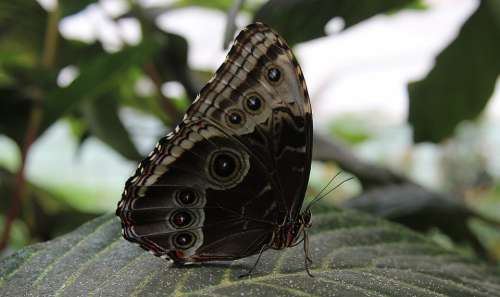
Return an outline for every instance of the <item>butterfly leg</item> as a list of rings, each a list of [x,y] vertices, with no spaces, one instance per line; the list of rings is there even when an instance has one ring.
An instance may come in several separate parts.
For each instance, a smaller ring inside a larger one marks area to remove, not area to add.
[[[314,277],[310,271],[310,266],[313,262],[310,256],[309,241],[308,234],[306,230],[305,229],[303,230],[304,234],[304,246],[303,244],[304,250],[304,260],[305,268],[307,273],[310,277]]]
[[[251,269],[246,273],[239,276],[239,278],[242,278],[250,276],[254,270],[257,266],[259,262],[264,251],[270,247],[268,246],[270,245],[266,244],[262,246],[257,259]]]

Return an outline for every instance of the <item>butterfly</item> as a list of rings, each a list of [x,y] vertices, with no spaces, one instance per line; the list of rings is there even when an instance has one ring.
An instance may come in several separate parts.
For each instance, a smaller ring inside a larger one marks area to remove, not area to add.
[[[259,258],[265,250],[292,247],[304,241],[305,267],[309,274],[308,240],[306,231],[311,225],[311,213],[309,207],[301,212],[310,172],[312,147],[312,113],[307,89],[301,69],[285,40],[262,22],[249,25],[238,34],[224,62],[204,87],[188,109],[182,121],[173,132],[162,138],[148,157],[141,161],[134,175],[127,180],[116,214],[121,220],[123,237],[160,257],[181,263],[233,260],[258,254]],[[249,273],[256,267],[257,260]]]

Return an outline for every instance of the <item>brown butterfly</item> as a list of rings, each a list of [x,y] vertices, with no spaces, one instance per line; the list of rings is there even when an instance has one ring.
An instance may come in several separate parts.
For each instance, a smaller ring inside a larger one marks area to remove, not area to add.
[[[309,208],[300,213],[310,173],[312,144],[312,120],[311,107],[303,74],[289,47],[279,35],[263,23],[255,23],[244,28],[235,39],[226,59],[197,97],[174,132],[161,139],[151,154],[140,163],[134,175],[128,179],[116,212],[122,222],[124,237],[156,255],[180,263],[238,259],[261,253],[268,249],[282,249],[296,245],[304,240],[305,263],[308,274],[310,261],[308,254],[306,229],[310,227],[311,214]]]

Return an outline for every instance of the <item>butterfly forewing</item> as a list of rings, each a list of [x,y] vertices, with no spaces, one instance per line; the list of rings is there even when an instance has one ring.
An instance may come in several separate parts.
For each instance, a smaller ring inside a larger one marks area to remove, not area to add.
[[[184,119],[175,132],[161,139],[150,156],[141,162],[135,174],[127,182],[117,213],[122,220],[123,232],[126,239],[136,242],[156,255],[168,257],[178,262],[238,259],[257,253],[264,247],[269,247],[279,225],[295,220],[302,204],[310,169],[312,128],[311,109],[301,70],[284,40],[268,27],[262,24],[252,24],[243,30],[237,37],[224,63],[204,88],[188,110]]]
[[[281,187],[282,207],[294,218],[299,211],[303,200],[309,174],[311,154],[312,128],[311,108],[305,83],[302,72],[291,51],[282,38],[268,27],[261,24],[252,24],[243,30],[236,39],[225,62],[217,71],[215,77],[201,90],[199,99],[189,109],[188,114],[205,117],[224,127],[228,134],[232,135],[247,146],[265,165],[273,175],[274,187]],[[240,110],[244,112],[238,125],[231,121],[233,113],[237,115]],[[253,103],[256,99],[259,103],[257,109]],[[300,187],[299,191],[294,185]]]

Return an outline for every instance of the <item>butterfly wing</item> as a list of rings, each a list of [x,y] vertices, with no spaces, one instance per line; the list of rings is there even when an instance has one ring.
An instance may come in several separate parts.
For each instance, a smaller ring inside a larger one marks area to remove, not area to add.
[[[258,160],[252,157],[244,147],[228,138],[222,130],[199,118],[183,122],[177,133],[161,140],[150,157],[142,162],[135,176],[128,181],[117,213],[122,218],[124,237],[137,243],[159,256],[166,256],[180,262],[239,258],[256,253],[264,243],[268,242],[272,235],[274,218],[272,212],[264,216],[259,209],[261,205],[273,209],[274,194],[269,181],[261,176],[264,171]],[[249,190],[242,193],[242,186]],[[259,216],[260,220],[248,219]]]
[[[187,112],[188,116],[197,116],[204,117],[225,128],[228,133],[251,149],[271,173],[274,186],[281,190],[282,210],[288,214],[290,219],[296,218],[301,208],[309,176],[312,148],[312,119],[310,102],[303,74],[293,54],[283,39],[266,25],[255,23],[243,29],[236,39],[225,61],[208,84],[201,91],[199,97]],[[243,119],[238,123],[230,121],[238,117]],[[259,109],[253,103],[257,98],[260,103]]]
[[[139,244],[156,255],[170,258],[178,262],[237,259],[254,254],[270,244],[277,226],[296,217],[301,207],[310,169],[312,124],[310,104],[301,71],[286,43],[264,24],[253,24],[244,29],[238,36],[225,62],[202,90],[175,132],[161,139],[150,156],[141,162],[135,174],[128,180],[117,211],[122,221],[124,237]]]

